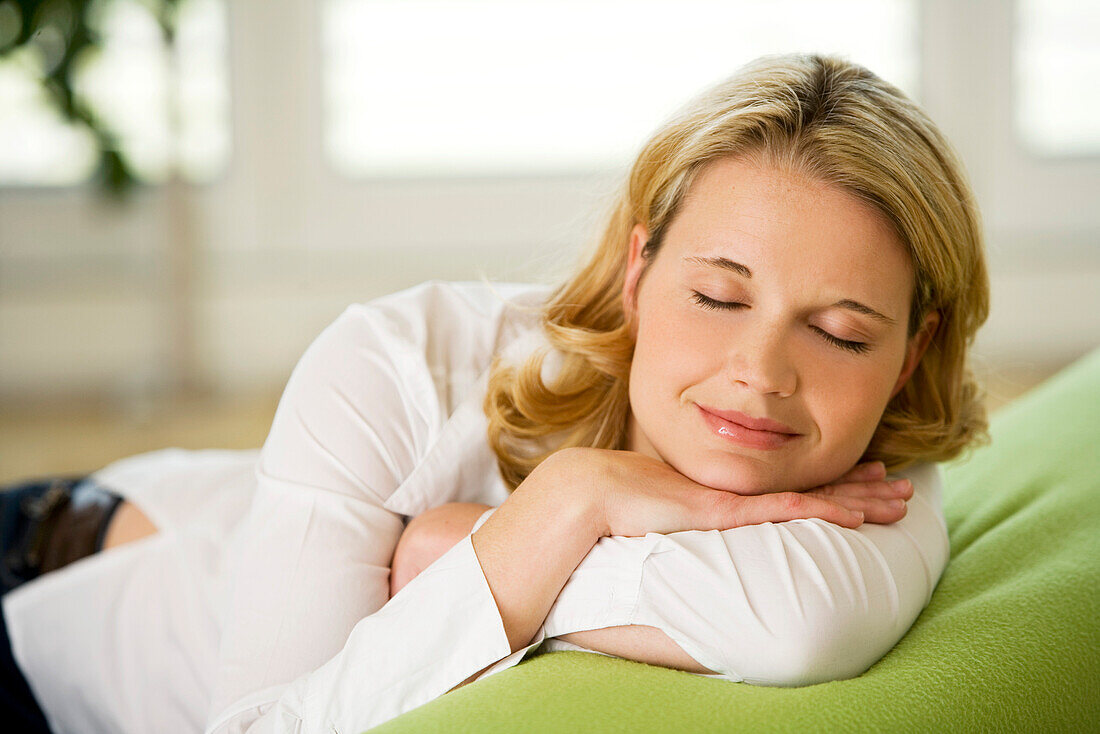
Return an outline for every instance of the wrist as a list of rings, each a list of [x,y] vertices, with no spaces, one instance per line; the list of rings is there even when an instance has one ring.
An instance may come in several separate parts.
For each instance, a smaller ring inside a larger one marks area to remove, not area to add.
[[[567,520],[572,520],[592,537],[594,544],[599,538],[610,534],[606,506],[607,471],[611,468],[604,450],[581,447],[571,447],[554,453],[534,470],[540,474],[535,480],[542,491],[552,491],[556,497],[555,506],[559,508]]]

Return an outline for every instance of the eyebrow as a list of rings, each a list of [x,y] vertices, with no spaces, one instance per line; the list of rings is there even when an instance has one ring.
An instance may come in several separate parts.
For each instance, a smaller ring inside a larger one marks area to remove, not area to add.
[[[852,310],[866,315],[876,320],[889,325],[897,324],[894,319],[887,316],[860,302],[849,299],[843,299],[833,304],[833,306]]]
[[[747,266],[724,257],[716,256],[706,257],[693,256],[683,258],[687,261],[733,272],[749,279],[752,279],[752,271]],[[832,306],[854,311],[870,317],[885,324],[896,325],[896,320],[860,302],[850,299],[842,299],[832,304]]]
[[[750,279],[752,278],[752,272],[748,267],[740,263],[735,262],[724,257],[707,257],[693,256],[691,257],[685,257],[685,260],[699,264],[715,267],[722,269],[728,270]]]

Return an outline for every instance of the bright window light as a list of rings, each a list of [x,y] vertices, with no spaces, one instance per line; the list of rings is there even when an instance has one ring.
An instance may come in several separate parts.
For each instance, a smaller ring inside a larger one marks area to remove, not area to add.
[[[91,23],[104,39],[103,48],[85,55],[73,69],[77,96],[91,107],[118,141],[122,155],[139,180],[154,182],[165,180],[175,167],[186,180],[203,181],[216,177],[227,165],[230,143],[230,126],[225,9],[223,0],[184,0],[179,6],[174,58],[169,56],[159,27],[142,0],[103,0],[93,8]],[[85,128],[67,123],[54,111],[41,84],[41,70],[33,54],[11,54],[0,63],[0,185],[64,185],[85,182],[94,171],[96,159],[95,140]]]
[[[325,148],[332,165],[347,175],[357,177],[479,176],[572,173],[622,167],[657,125],[693,95],[759,55],[795,51],[835,52],[866,66],[915,96],[918,64],[916,8],[910,0],[782,0],[775,2],[704,0],[328,0],[323,7]]]
[[[1100,74],[1100,4],[1075,0],[1018,0],[1015,41],[1015,114],[1018,133],[1028,148],[1041,155],[1056,156],[1095,155],[1100,152],[1100,98],[1096,93],[1096,80]]]
[[[22,59],[8,59],[0,62],[0,184],[15,185],[70,185],[86,180],[95,170],[94,140],[87,130],[69,123],[50,105],[47,93],[35,77],[33,67]]]

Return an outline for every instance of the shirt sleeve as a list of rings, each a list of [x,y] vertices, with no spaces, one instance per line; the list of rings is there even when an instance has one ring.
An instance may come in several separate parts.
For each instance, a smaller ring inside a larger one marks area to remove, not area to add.
[[[717,673],[709,676],[766,685],[795,686],[853,677],[868,669],[899,641],[929,600],[947,562],[949,546],[942,510],[940,469],[928,463],[898,474],[912,479],[915,488],[905,519],[889,525],[867,524],[852,530],[817,519],[758,524],[722,531],[691,531],[634,538],[603,538],[584,559],[558,597],[542,629],[548,638],[576,631],[631,624],[659,627],[699,664]]]
[[[313,342],[292,373],[257,464],[257,486],[251,508],[227,548],[228,578],[219,661],[206,732],[296,732],[307,721],[339,722],[338,731],[362,730],[382,716],[439,695],[510,651],[498,612],[469,542],[446,555],[387,604],[391,558],[404,525],[402,516],[383,506],[424,455],[444,421],[425,357],[368,305],[351,307]],[[307,731],[333,731],[309,725]]]
[[[438,697],[496,661],[498,665],[481,676],[515,664],[545,638],[541,631],[529,645],[512,653],[499,612],[472,545],[469,535],[418,575],[377,612],[358,621],[340,652],[318,669],[300,677],[282,691],[277,701],[251,721],[248,734],[282,734],[301,732],[356,733],[375,726]],[[215,731],[240,731],[229,723],[215,725]]]

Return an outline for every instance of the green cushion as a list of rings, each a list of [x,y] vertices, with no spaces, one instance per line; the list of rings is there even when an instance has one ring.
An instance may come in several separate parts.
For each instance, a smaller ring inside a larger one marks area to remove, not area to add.
[[[950,532],[951,560],[929,605],[899,644],[870,670],[855,679],[797,688],[769,688],[718,680],[614,658],[578,652],[547,653],[440,698],[372,730],[379,733],[428,732],[490,732],[805,731],[1097,731],[1100,725],[1100,354],[1099,349],[992,417],[992,443],[946,468],[945,509]]]

